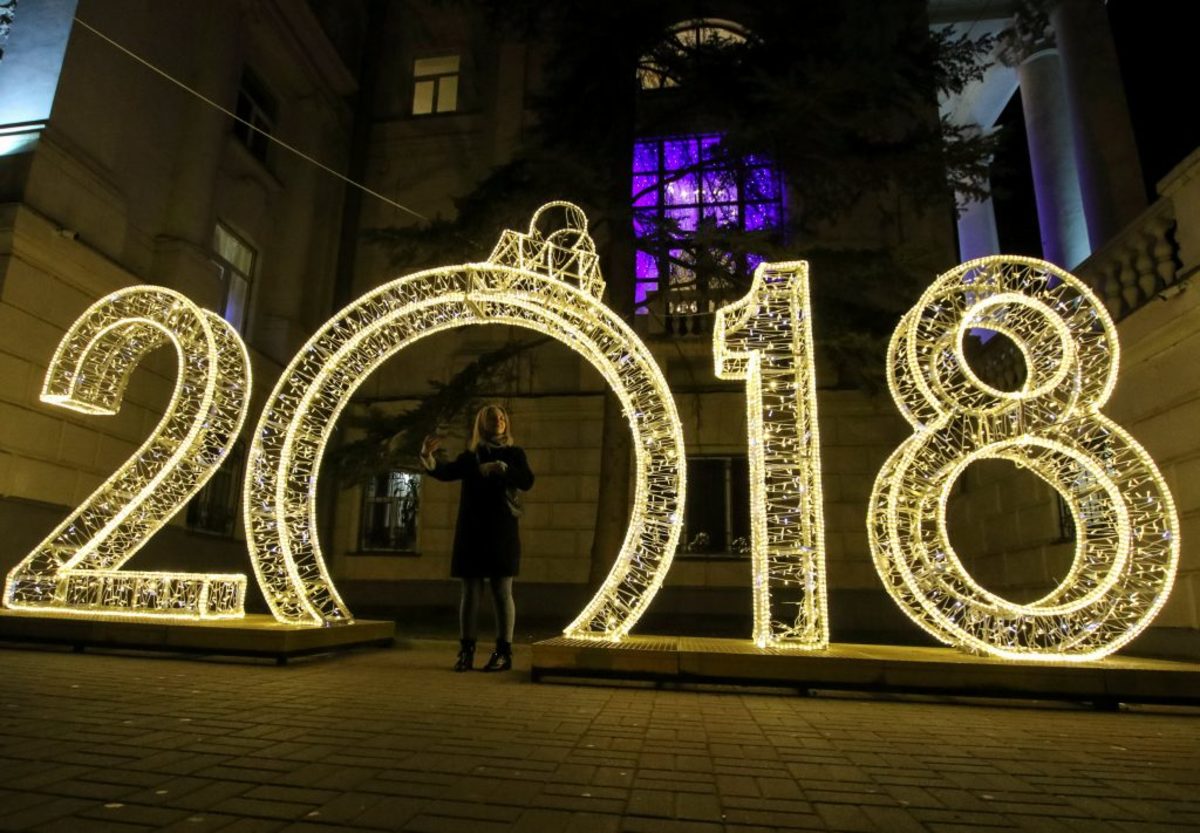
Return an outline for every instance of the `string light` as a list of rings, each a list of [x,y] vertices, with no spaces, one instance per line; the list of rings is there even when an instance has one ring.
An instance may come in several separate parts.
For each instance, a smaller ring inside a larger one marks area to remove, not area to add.
[[[89,415],[117,414],[133,371],[146,355],[169,341],[179,356],[179,373],[163,418],[143,446],[7,575],[3,599],[5,607],[67,614],[151,620],[237,618],[244,615],[245,575],[125,571],[118,569],[203,486],[224,460],[245,419],[250,383],[249,360],[240,336],[221,317],[200,309],[180,293],[162,287],[140,286],[120,290],[96,302],[69,329],[58,346],[45,377],[41,401]]]
[[[486,262],[429,270],[397,279],[367,294],[337,313],[301,350],[276,385],[254,432],[244,492],[245,521],[255,573],[276,618],[287,623],[332,624],[352,620],[327,571],[316,528],[317,474],[332,428],[358,385],[384,361],[425,336],[467,324],[497,323],[530,328],[561,341],[593,364],[619,398],[633,433],[636,477],[632,516],[625,540],[605,583],[565,632],[576,638],[618,640],[631,629],[655,595],[671,562],[681,530],[685,480],[682,429],[667,385],[651,354],[633,331],[600,301],[604,286],[584,212],[568,202],[553,202],[535,212],[527,234],[506,230]],[[563,227],[547,232],[541,227],[554,213],[563,217]]]
[[[807,262],[760,263],[747,296],[718,310],[713,333],[716,376],[723,379],[745,379],[746,387],[754,625],[753,639],[760,646],[825,649],[829,642],[820,461]]]
[[[1011,659],[1093,660],[1108,655],[1133,639],[1156,615],[1170,594],[1179,558],[1179,525],[1171,493],[1151,458],[1125,430],[1098,412],[1115,386],[1119,355],[1116,328],[1100,300],[1077,278],[1044,261],[1018,257],[992,257],[968,262],[939,277],[897,327],[889,348],[889,386],[897,404],[916,432],[890,456],[876,479],[867,517],[875,564],[889,593],[911,619],[939,640],[971,651]],[[1027,604],[1016,604],[984,589],[970,577],[949,541],[945,509],[954,481],[970,463],[982,459],[1003,459],[1029,470],[1056,489],[1069,504],[1077,532],[1074,562],[1064,580],[1045,597]],[[1013,341],[1025,360],[1027,379],[1018,391],[1003,391],[990,386],[972,371],[963,348],[968,332],[978,327],[998,331]]]

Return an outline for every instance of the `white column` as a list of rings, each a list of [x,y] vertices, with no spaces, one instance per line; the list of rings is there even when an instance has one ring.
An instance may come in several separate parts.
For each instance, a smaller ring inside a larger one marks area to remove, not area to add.
[[[1103,0],[1062,0],[1050,14],[1063,66],[1067,104],[1071,116],[1083,206],[1092,249],[1100,248],[1147,206],[1145,187],[1111,32]]]
[[[960,262],[997,254],[1000,250],[993,200],[989,196],[985,199],[968,201],[964,198],[959,198],[958,238]]]
[[[1056,49],[1042,49],[1030,55],[1018,66],[1018,71],[1044,258],[1066,269],[1072,268],[1091,254],[1077,171],[1073,139],[1059,54]]]

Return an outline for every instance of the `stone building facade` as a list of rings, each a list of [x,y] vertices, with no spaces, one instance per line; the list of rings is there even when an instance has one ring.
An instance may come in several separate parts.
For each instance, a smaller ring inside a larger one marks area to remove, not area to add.
[[[107,420],[64,414],[38,402],[42,374],[63,331],[95,298],[137,282],[167,285],[238,322],[252,353],[256,383],[251,415],[297,348],[342,304],[398,275],[384,248],[365,242],[362,231],[414,222],[396,205],[356,193],[326,171],[261,138],[119,51],[83,22],[311,157],[426,217],[451,216],[455,200],[515,152],[533,117],[527,102],[540,85],[545,50],[515,37],[500,37],[463,4],[234,0],[182,7],[137,1],[19,3],[0,67],[0,521],[6,531],[0,563],[7,570],[129,454],[159,417],[174,375],[173,357],[159,356],[138,372],[122,414]],[[1200,161],[1190,156],[1163,183],[1153,205],[1129,191],[1140,175],[1098,0],[1049,3],[1035,37],[941,109],[951,118],[989,128],[1018,85],[1023,90],[1045,255],[1090,280],[1121,321],[1125,370],[1109,410],[1158,459],[1176,496],[1183,524],[1184,559],[1174,596],[1143,644],[1160,653],[1200,653],[1200,559],[1190,545],[1200,514],[1194,425],[1200,382],[1187,358],[1200,332],[1198,301],[1184,290],[1200,261]],[[498,397],[508,406],[538,479],[522,521],[525,555],[517,602],[523,611],[565,625],[587,598],[598,489],[604,382],[578,355],[555,343],[527,353]],[[710,337],[647,314],[634,321],[672,385],[696,473],[692,489],[720,514],[725,541],[700,545],[693,528],[647,621],[749,623],[749,558],[735,542],[747,442],[742,388],[713,377]],[[352,609],[383,612],[453,606],[456,589],[447,576],[457,490],[398,470],[361,486],[323,489],[321,509],[330,568]],[[867,499],[878,467],[909,432],[889,398],[841,388],[817,366],[831,617],[834,639],[920,639],[884,593],[871,562],[865,520]],[[1016,596],[1046,591],[1071,555],[1062,512],[1049,488],[1002,466],[972,468],[951,507],[952,527],[973,572],[991,589]],[[354,409],[402,410],[476,356],[521,334],[491,326],[432,336],[396,358],[359,387]],[[220,513],[231,486],[204,511],[184,510],[133,563],[249,572],[240,525]],[[1016,4],[936,0],[928,5],[931,25],[1005,29]],[[956,231],[963,258],[1000,251],[989,204],[965,204]],[[955,231],[948,210],[914,227],[953,264]],[[47,79],[41,101],[15,103],[13,77]],[[470,241],[462,260],[483,259],[493,241]],[[465,426],[447,426],[451,446],[464,440]],[[228,485],[239,481],[238,460],[231,459]]]

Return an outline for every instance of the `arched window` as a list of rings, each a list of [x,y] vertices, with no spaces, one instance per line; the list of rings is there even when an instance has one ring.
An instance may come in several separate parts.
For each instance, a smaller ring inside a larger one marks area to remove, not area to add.
[[[634,145],[631,195],[634,212],[634,230],[637,241],[635,299],[638,314],[649,312],[647,302],[657,297],[665,314],[705,314],[715,308],[718,297],[701,297],[721,283],[722,275],[748,275],[762,258],[709,252],[714,261],[705,265],[691,262],[687,244],[702,223],[741,232],[771,231],[783,224],[784,188],[777,170],[769,159],[754,153],[738,159],[723,151],[720,131],[704,133],[639,137]],[[661,44],[642,58],[637,75],[643,91],[679,86],[680,79],[671,73],[700,47],[745,44],[754,35],[732,20],[698,19],[672,25]]]
[[[672,67],[704,45],[731,45],[745,43],[750,35],[747,29],[732,21],[710,18],[682,21],[669,28],[663,41],[639,60],[638,77],[642,90],[657,89],[678,86],[680,80],[672,75]]]

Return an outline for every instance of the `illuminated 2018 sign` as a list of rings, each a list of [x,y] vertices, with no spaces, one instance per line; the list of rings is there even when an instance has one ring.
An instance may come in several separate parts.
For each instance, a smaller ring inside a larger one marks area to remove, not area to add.
[[[1152,461],[1127,433],[1097,412],[1116,382],[1116,332],[1102,305],[1079,280],[1039,260],[996,257],[966,264],[940,277],[898,326],[888,355],[892,393],[916,433],[891,455],[877,479],[868,517],[874,561],[888,591],[908,616],[944,643],[1011,658],[1091,659],[1116,651],[1150,622],[1168,595],[1179,556],[1178,524],[1170,494]],[[686,483],[682,429],[664,378],[649,352],[629,327],[599,301],[604,287],[584,213],[569,203],[552,203],[535,214],[528,233],[505,232],[488,261],[416,273],[386,284],[341,310],[302,348],[276,385],[255,428],[244,493],[246,531],[256,577],[278,621],[322,626],[352,619],[327,571],[316,534],[317,473],[332,427],[359,384],[378,365],[424,336],[465,324],[504,323],[540,331],[571,347],[596,367],[619,398],[634,435],[635,505],[624,543],[608,578],[565,632],[575,638],[619,640],[637,623],[663,581],[679,539]],[[4,597],[6,607],[147,619],[241,616],[245,576],[133,573],[117,569],[214,471],[243,420],[249,374],[243,344],[227,324],[166,289],[137,286],[100,300],[68,332],[48,372],[43,400],[90,413],[115,413],[128,375],[147,350],[170,338],[182,358],[175,396],[159,429],[130,461],[9,575]],[[717,375],[746,382],[755,640],[761,646],[819,649],[828,645],[819,454],[806,263],[761,264],[748,295],[719,311],[713,335]],[[947,540],[945,506],[951,485],[968,463],[988,456],[1011,460],[1032,470],[1068,498],[1080,533],[1073,570],[1049,596],[1028,605],[1014,605],[975,584]],[[1000,331],[1017,342],[1030,372],[1021,391],[997,391],[974,376],[962,351],[966,332],[980,326]],[[556,213],[562,227],[547,228]]]

